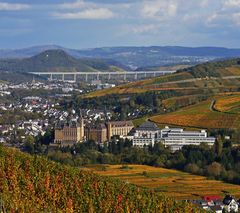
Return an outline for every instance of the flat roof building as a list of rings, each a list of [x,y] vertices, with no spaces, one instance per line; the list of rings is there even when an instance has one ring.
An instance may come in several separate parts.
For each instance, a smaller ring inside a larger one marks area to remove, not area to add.
[[[171,150],[174,151],[180,150],[183,146],[188,145],[199,145],[202,143],[204,143],[211,146],[214,145],[216,139],[213,137],[208,137],[206,130],[196,131],[184,131],[183,129],[179,128],[170,128],[166,126],[164,129],[162,129],[160,134],[161,140],[164,145],[168,147],[170,147]]]

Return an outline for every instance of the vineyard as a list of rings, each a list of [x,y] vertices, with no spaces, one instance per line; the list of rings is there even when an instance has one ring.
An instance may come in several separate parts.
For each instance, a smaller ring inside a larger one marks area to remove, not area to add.
[[[201,210],[196,210],[189,204],[175,201],[171,198],[167,198],[150,190],[139,188],[135,186],[119,180],[106,177],[99,176],[92,173],[75,168],[65,166],[49,161],[42,157],[32,156],[20,152],[16,150],[7,148],[0,146],[0,211],[5,212],[86,212],[148,212],[198,212]]]
[[[106,176],[116,177],[134,184],[152,189],[153,189],[157,192],[163,193],[168,196],[179,200],[186,199],[201,199],[201,197],[208,195],[216,195],[224,197],[225,194],[228,193],[240,198],[240,186],[238,185],[229,184],[214,180],[208,180],[206,177],[194,175],[179,171],[170,169],[160,168],[142,165],[129,165],[128,167],[119,165],[108,165],[102,166],[100,165],[87,168],[85,169],[93,171],[98,174]]]
[[[232,94],[234,95],[230,95],[217,98],[214,108],[219,111],[221,112],[234,113],[239,114],[240,112],[240,94]]]
[[[190,127],[220,129],[240,129],[240,114],[234,114],[219,112],[225,105],[224,111],[228,106],[235,106],[235,105],[239,106],[239,99],[235,97],[231,99],[231,96],[221,96],[223,97],[218,96],[191,106],[185,107],[181,109],[174,112],[155,116],[151,117],[151,120],[159,124],[175,125],[179,126]],[[213,108],[219,109],[219,111],[214,111],[211,107],[213,100],[216,100],[216,106]],[[236,109],[235,107],[235,111],[237,111]]]
[[[188,95],[193,95],[197,93],[201,95],[203,90],[213,90],[218,92],[222,92],[228,90],[237,90],[240,83],[240,79],[234,77],[240,75],[240,67],[237,65],[236,67],[236,61],[214,62],[196,66],[181,70],[176,73],[154,78],[150,79],[133,82],[118,86],[114,88],[106,89],[93,92],[89,93],[84,97],[89,98],[104,96],[114,94],[122,95],[123,94],[129,94],[144,93],[150,91],[180,91]],[[229,77],[230,76],[235,78],[226,79],[225,77]]]

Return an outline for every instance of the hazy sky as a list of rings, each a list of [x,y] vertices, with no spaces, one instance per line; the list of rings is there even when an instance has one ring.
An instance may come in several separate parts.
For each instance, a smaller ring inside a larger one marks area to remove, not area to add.
[[[82,48],[108,46],[125,46],[132,45],[137,46],[160,45],[203,46],[211,46],[240,47],[240,0],[67,0],[8,0],[0,1],[0,48],[18,48],[46,44],[56,44],[72,48]]]

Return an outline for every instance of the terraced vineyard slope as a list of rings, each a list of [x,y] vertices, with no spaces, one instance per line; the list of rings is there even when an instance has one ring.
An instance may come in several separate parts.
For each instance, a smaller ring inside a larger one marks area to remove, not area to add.
[[[189,127],[193,127],[219,129],[240,129],[240,108],[239,106],[240,94],[219,95],[197,104],[183,108],[174,112],[155,116],[151,117],[150,119],[155,122],[159,124],[175,125],[180,126]]]
[[[176,73],[156,78],[140,81],[118,86],[118,87],[98,91],[88,94],[87,97],[96,97],[108,95],[113,94],[121,94],[142,93],[150,91],[179,91],[184,93],[187,95],[196,94],[196,93],[200,94],[207,90],[211,90],[215,92],[221,92],[231,89],[236,90],[240,85],[240,59],[233,59],[220,62],[211,62],[180,70]]]
[[[124,183],[119,180],[106,177],[102,177],[76,168],[67,167],[47,160],[41,157],[33,157],[15,150],[0,146],[0,211],[11,212],[92,212],[165,212],[198,212],[201,210],[195,210],[190,204],[178,202],[148,190],[142,189],[130,184]]]
[[[214,180],[209,180],[205,177],[201,176],[193,175],[175,170],[162,168],[158,168],[149,166],[141,165],[129,165],[128,167],[119,165],[108,165],[102,166],[98,166],[90,167],[85,170],[93,171],[98,174],[106,176],[116,177],[127,182],[153,189],[157,192],[166,194],[168,196],[173,197],[180,200],[185,199],[198,199],[204,196],[209,195],[216,195],[224,197],[224,195],[228,193],[240,198],[240,186],[238,185],[229,184]]]

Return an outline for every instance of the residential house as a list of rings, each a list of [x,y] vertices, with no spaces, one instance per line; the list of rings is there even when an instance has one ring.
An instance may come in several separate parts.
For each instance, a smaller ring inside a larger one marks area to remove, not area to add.
[[[239,209],[238,203],[232,196],[228,195],[223,199],[224,209],[228,212],[238,212],[238,207]]]

